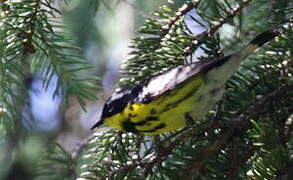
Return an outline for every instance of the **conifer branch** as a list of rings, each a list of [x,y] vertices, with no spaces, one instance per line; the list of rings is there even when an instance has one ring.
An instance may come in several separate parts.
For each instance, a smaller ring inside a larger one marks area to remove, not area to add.
[[[285,167],[284,170],[277,175],[276,180],[288,180],[293,178],[292,171],[293,173],[293,165],[288,163]]]
[[[242,142],[240,142],[240,138],[239,137],[231,140],[232,141],[231,143],[230,158],[229,162],[230,161],[229,167],[226,173],[229,180],[237,180],[241,171],[241,168],[243,168],[243,164],[245,164],[251,156],[253,153],[252,149],[250,145],[247,145],[246,151],[247,152],[243,153],[242,158],[239,158],[240,151],[242,154],[243,146],[238,145]],[[229,151],[228,152],[229,154]]]
[[[255,103],[251,105],[248,109],[238,116],[233,119],[224,129],[228,129],[228,131],[223,133],[219,138],[211,144],[206,147],[198,153],[203,156],[194,158],[196,159],[187,165],[185,171],[176,179],[184,179],[188,180],[200,173],[201,169],[204,168],[205,163],[212,155],[225,146],[228,141],[236,137],[234,132],[238,133],[245,130],[249,127],[249,119],[255,119],[265,113],[267,108],[267,104],[270,104],[269,101],[272,101],[277,98],[287,98],[288,91],[293,88],[293,85],[285,85],[280,87],[273,92],[265,96],[260,99],[255,101]]]
[[[289,96],[290,89],[293,89],[293,85],[291,85],[287,84],[280,87],[271,93],[267,95],[262,97],[255,101],[255,103],[251,105],[248,109],[243,112],[238,116],[232,119],[230,126],[233,128],[244,128],[248,126],[249,124],[249,119],[256,119],[265,112],[267,108],[270,103],[271,102],[277,99],[288,98]]]
[[[196,49],[200,46],[202,42],[201,41],[202,39],[206,39],[209,37],[213,37],[216,31],[231,19],[235,17],[236,15],[240,14],[242,9],[248,5],[252,0],[242,0],[240,4],[230,11],[225,17],[220,19],[210,27],[209,31],[204,32],[192,38],[196,41],[194,41],[188,46],[184,48],[184,51],[183,56],[188,56],[193,53],[195,49]]]
[[[226,23],[227,23],[228,20],[231,19],[240,13],[241,13],[242,9],[248,5],[252,0],[242,0],[238,6],[237,6],[232,10],[223,18],[219,19],[211,28],[207,33],[208,36],[213,36],[214,33],[221,27]]]
[[[32,8],[31,14],[28,15],[27,19],[30,19],[30,21],[28,21],[28,30],[24,32],[23,31],[23,35],[20,35],[24,37],[23,44],[23,49],[24,49],[23,53],[25,56],[30,53],[31,54],[35,53],[36,51],[36,50],[33,44],[33,38],[35,30],[35,24],[37,20],[37,14],[40,7],[41,1],[42,0],[37,0],[34,4]]]
[[[170,18],[168,23],[162,27],[162,31],[164,33],[160,36],[163,37],[168,34],[174,24],[182,17],[191,10],[195,8],[196,8],[197,4],[198,6],[199,1],[197,1],[192,3],[190,2],[189,2],[185,4],[180,8],[179,8],[174,17]]]
[[[187,164],[185,169],[177,178],[177,179],[192,180],[194,176],[197,176],[205,166],[205,162],[218,151],[225,146],[228,141],[229,137],[231,136],[233,132],[229,131],[229,132],[223,134],[215,141],[211,144],[207,146],[203,149],[198,152],[201,156],[197,157],[194,158],[196,159],[192,161],[188,164]]]

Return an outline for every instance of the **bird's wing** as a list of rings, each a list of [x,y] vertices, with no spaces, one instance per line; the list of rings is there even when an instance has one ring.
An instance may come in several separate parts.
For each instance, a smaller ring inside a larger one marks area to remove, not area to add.
[[[215,60],[204,61],[196,62],[190,64],[178,66],[176,68],[172,68],[164,72],[154,76],[147,80],[143,87],[138,95],[138,97],[135,102],[138,102],[147,103],[156,98],[162,96],[162,95],[171,91],[177,87],[181,86],[191,78],[197,78],[195,77],[201,78],[198,74],[204,73],[215,67],[222,65],[231,56],[226,56],[228,57],[222,57]]]
[[[196,78],[199,74],[208,72],[208,78],[213,78],[211,79],[221,81],[222,84],[226,82],[232,75],[237,69],[241,61],[254,52],[254,51],[280,34],[279,30],[272,30],[261,33],[257,36],[246,46],[236,53],[225,57],[221,57],[214,60],[203,61],[195,62],[190,64],[178,66],[170,69],[164,72],[154,76],[147,80],[143,87],[138,95],[136,102],[151,102],[151,100],[161,96],[165,93],[170,92],[178,86],[184,85],[190,78]],[[209,71],[213,69],[215,71]]]

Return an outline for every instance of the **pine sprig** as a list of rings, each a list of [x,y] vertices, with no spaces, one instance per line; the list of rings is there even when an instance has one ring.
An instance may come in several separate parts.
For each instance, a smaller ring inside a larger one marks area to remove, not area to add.
[[[127,167],[132,166],[132,161],[131,159],[135,160],[134,156],[132,155],[136,154],[136,148],[134,142],[137,142],[137,137],[132,134],[129,134],[118,132],[115,130],[108,130],[106,131],[102,130],[101,132],[97,132],[93,134],[88,143],[88,147],[86,153],[81,159],[82,164],[87,164],[80,166],[80,178],[86,178],[93,177],[101,179],[105,179],[109,178],[114,179],[123,176],[130,172],[126,171]]]
[[[240,14],[242,10],[251,0],[244,0],[235,8],[229,11],[225,11],[226,15],[214,22],[212,27],[208,30],[196,36],[189,35],[185,26],[184,28],[183,19],[184,15],[194,8],[200,7],[200,1],[189,1],[182,6],[177,12],[172,14],[172,10],[167,6],[162,6],[159,11],[155,12],[154,14],[157,18],[148,19],[139,31],[142,34],[146,34],[146,36],[142,36],[134,39],[135,46],[130,46],[135,49],[130,54],[134,56],[126,61],[121,71],[131,77],[121,79],[121,86],[123,87],[130,84],[135,84],[150,76],[167,69],[168,68],[183,64],[186,62],[186,57],[191,56],[194,51],[202,44],[207,44],[207,47],[211,47],[213,43],[213,51],[206,50],[210,57],[219,56],[219,49],[215,48],[215,44],[219,43],[219,39],[211,38],[222,25],[226,23],[231,19]]]
[[[174,43],[172,39],[179,34],[181,35],[182,43],[186,43],[187,36],[184,38],[182,32],[182,22],[181,25],[181,29],[178,29],[179,25],[178,22],[182,20],[183,16],[191,9],[195,7],[198,2],[189,2],[184,5],[179,9],[177,13],[173,12],[167,5],[165,5],[159,8],[160,10],[153,13],[156,18],[147,19],[145,24],[138,30],[139,33],[145,35],[134,39],[134,46],[130,46],[135,49],[129,54],[134,55],[123,65],[122,72],[131,76],[131,78],[127,78],[121,79],[121,86],[137,83],[145,78],[173,65],[178,64],[178,61],[182,62],[183,61],[180,57],[178,60],[173,60],[179,58],[172,52],[181,52],[181,46]]]
[[[78,46],[74,37],[70,34],[68,29],[62,21],[60,11],[53,6],[53,1],[47,0],[34,0],[18,1],[10,0],[8,1],[1,1],[1,10],[0,49],[0,106],[1,110],[0,115],[1,139],[5,137],[9,142],[7,146],[7,153],[3,156],[7,156],[13,161],[13,155],[18,153],[17,147],[19,142],[27,137],[22,132],[21,121],[25,98],[27,97],[27,90],[24,86],[23,80],[28,76],[35,73],[42,73],[45,77],[47,87],[49,82],[55,73],[59,76],[58,86],[62,85],[65,91],[66,95],[75,95],[84,108],[85,99],[97,100],[93,92],[98,88],[92,83],[97,81],[97,78],[83,75],[83,72],[92,68],[85,60]],[[38,169],[38,175],[47,179],[54,173],[49,173],[45,170],[54,165],[60,163],[57,159],[61,160],[66,153],[64,153],[52,161],[48,161],[40,166],[42,169]],[[57,153],[54,150],[50,155]],[[68,169],[67,164],[63,169]],[[58,170],[53,168],[51,172]],[[71,168],[70,172],[74,172]],[[69,176],[72,179],[71,173]]]
[[[60,145],[56,144],[53,143],[53,144],[47,147],[47,149],[39,160],[36,171],[37,172],[35,180],[54,179],[59,179],[70,180],[75,178],[76,177],[75,170],[75,159],[72,158],[70,153],[66,152]]]
[[[60,16],[60,11],[53,7],[52,2],[47,0],[41,1],[4,1],[1,8],[6,10],[2,12],[1,27],[1,45],[2,49],[1,58],[1,92],[1,106],[6,112],[5,117],[10,117],[9,121],[13,122],[20,117],[20,110],[23,102],[23,98],[15,99],[18,97],[16,89],[23,88],[21,80],[16,77],[25,77],[31,72],[45,72],[47,82],[49,82],[53,74],[57,73],[60,78],[58,84],[64,86],[66,94],[75,94],[83,108],[85,104],[85,99],[96,99],[92,92],[98,88],[91,82],[96,82],[98,78],[88,77],[81,78],[80,73],[91,68],[81,55],[82,53],[76,45],[75,40],[62,23],[61,19],[56,16]],[[18,112],[12,112],[18,109]],[[4,114],[1,118],[4,118]]]

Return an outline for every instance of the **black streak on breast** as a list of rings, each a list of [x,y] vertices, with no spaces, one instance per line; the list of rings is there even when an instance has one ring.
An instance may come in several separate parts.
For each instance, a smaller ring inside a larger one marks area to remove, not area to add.
[[[126,121],[122,123],[122,126],[125,131],[129,132],[138,133],[138,132],[135,127],[135,123],[133,123],[129,121]]]
[[[167,126],[166,125],[165,123],[161,123],[153,128],[149,130],[138,131],[136,128],[136,126],[138,126],[151,125],[150,121],[158,121],[159,119],[158,117],[150,116],[145,119],[145,120],[137,122],[137,123],[132,122],[129,120],[122,123],[122,126],[125,131],[130,132],[136,133],[143,132],[154,132],[159,129],[161,129]]]

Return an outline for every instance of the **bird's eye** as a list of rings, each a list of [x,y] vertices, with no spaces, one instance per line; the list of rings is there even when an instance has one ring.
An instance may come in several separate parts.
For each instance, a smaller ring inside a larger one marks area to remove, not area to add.
[[[142,103],[145,104],[149,104],[152,100],[152,98],[148,95],[146,96],[142,99]]]

